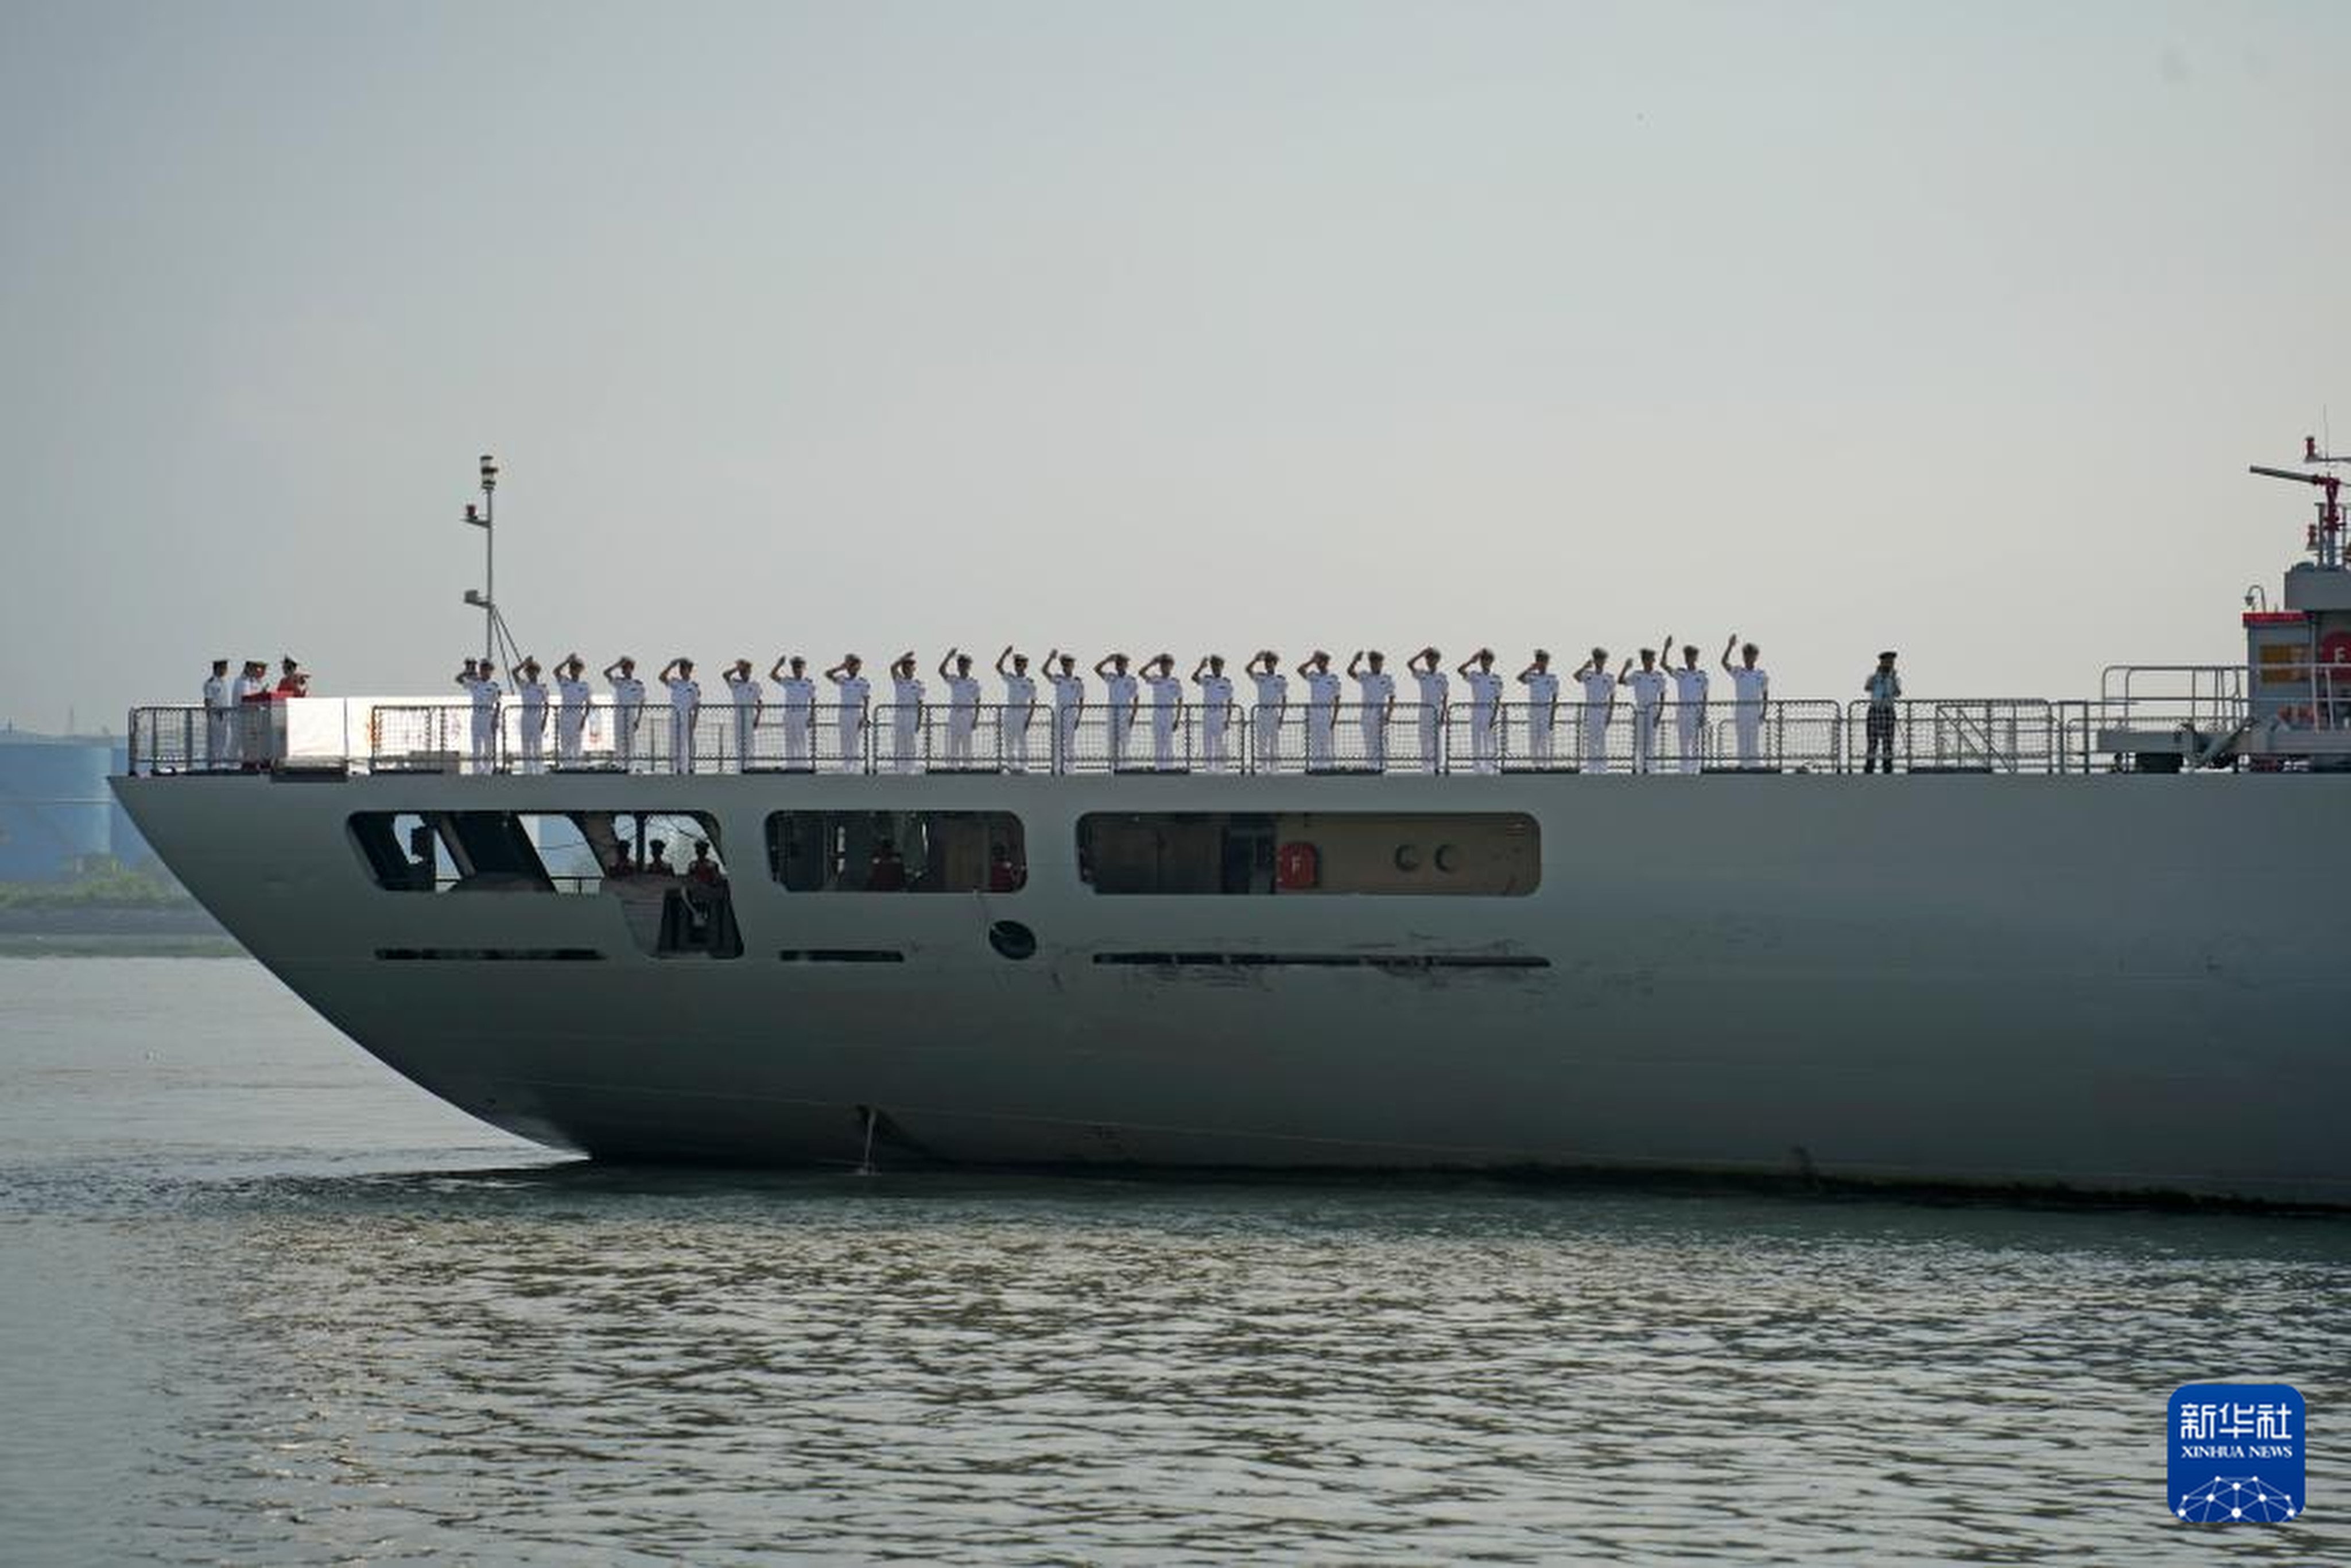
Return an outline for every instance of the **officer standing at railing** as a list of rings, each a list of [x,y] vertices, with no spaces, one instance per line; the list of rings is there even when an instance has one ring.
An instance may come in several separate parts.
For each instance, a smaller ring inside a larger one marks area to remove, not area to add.
[[[203,702],[205,716],[205,748],[203,760],[208,766],[216,767],[235,759],[231,737],[234,708],[229,694],[228,659],[216,659],[212,663],[211,674],[203,684]]]
[[[1528,716],[1527,729],[1531,759],[1535,767],[1547,768],[1552,766],[1554,756],[1554,738],[1560,680],[1551,666],[1552,656],[1545,648],[1534,651],[1532,662],[1516,678],[1527,687]]]
[[[503,689],[495,677],[495,664],[488,661],[468,658],[455,682],[466,691],[471,700],[471,761],[475,771],[490,771],[494,768],[498,709]]]
[[[1580,768],[1587,774],[1605,774],[1608,770],[1608,733],[1619,677],[1611,674],[1607,667],[1607,651],[1594,646],[1587,662],[1573,674],[1582,691]]]
[[[1732,682],[1739,767],[1749,769],[1761,766],[1760,733],[1768,703],[1769,686],[1768,674],[1758,665],[1760,648],[1751,642],[1741,645],[1735,631],[1727,643],[1720,663]],[[1730,657],[1733,648],[1740,650],[1740,661],[1735,664]]]
[[[1897,655],[1894,651],[1881,651],[1876,669],[1866,677],[1863,689],[1868,702],[1865,722],[1865,775],[1879,768],[1889,776],[1894,769],[1896,706],[1902,695],[1902,685],[1894,667]]]
[[[765,706],[763,690],[749,659],[740,657],[721,674],[729,689],[733,709],[737,768],[747,768],[753,763],[757,725]]]
[[[693,677],[694,664],[691,660],[679,655],[664,665],[658,677],[670,694],[672,771],[680,774],[695,771],[694,741],[701,694],[698,683]]]
[[[1213,773],[1224,773],[1228,767],[1228,742],[1229,723],[1233,707],[1233,685],[1224,673],[1225,661],[1219,653],[1205,655],[1197,664],[1190,678],[1199,688],[1204,770]]]
[[[891,666],[893,680],[893,770],[903,775],[915,770],[917,744],[922,723],[925,686],[918,677],[916,658],[912,649],[904,653]]]
[[[591,691],[584,677],[586,668],[582,657],[574,652],[557,666],[557,736],[559,766],[578,766],[582,758],[583,736]]]
[[[973,760],[973,737],[977,723],[980,683],[971,675],[973,660],[952,646],[938,667],[948,700],[946,761],[953,768],[969,768]]]
[[[778,686],[783,715],[783,761],[787,768],[805,768],[811,766],[814,690],[812,682],[805,676],[806,661],[801,655],[778,658],[768,676]]]
[[[1025,773],[1029,766],[1029,736],[1036,705],[1037,688],[1034,679],[1028,673],[1028,656],[1018,653],[1008,644],[994,665],[1005,686],[1005,703],[999,731],[1006,765],[1011,772]]]
[[[1407,668],[1414,676],[1417,686],[1418,716],[1419,770],[1425,774],[1434,774],[1438,770],[1442,734],[1449,692],[1449,680],[1441,666],[1439,651],[1433,645],[1425,648],[1407,661]]]
[[[1279,669],[1279,658],[1274,650],[1262,650],[1244,667],[1255,685],[1256,698],[1252,717],[1258,769],[1264,772],[1278,772],[1280,749],[1280,731],[1287,706],[1287,679]]]
[[[1154,768],[1159,771],[1172,771],[1176,767],[1174,740],[1184,706],[1183,683],[1175,675],[1173,654],[1164,652],[1144,666],[1144,683],[1149,687],[1153,700]]]
[[[1620,672],[1620,684],[1631,685],[1634,695],[1634,772],[1643,775],[1656,771],[1656,739],[1667,681],[1663,672],[1656,667],[1657,650],[1645,647],[1638,651],[1639,669],[1633,670],[1628,660],[1626,672]]]
[[[1051,768],[1055,773],[1068,773],[1073,765],[1079,723],[1084,706],[1085,688],[1083,679],[1077,674],[1073,657],[1056,649],[1050,651],[1045,662],[1046,675],[1055,693],[1055,703]]]
[[[1670,671],[1676,688],[1679,771],[1687,775],[1701,771],[1708,698],[1710,684],[1708,674],[1699,666],[1700,651],[1695,644],[1682,646],[1683,665]],[[1668,649],[1673,643],[1669,635],[1662,644]]]
[[[1474,771],[1484,776],[1499,772],[1499,727],[1502,679],[1493,669],[1495,654],[1490,648],[1481,648],[1456,669],[1468,687],[1470,697],[1470,724]]]
[[[1306,682],[1308,694],[1306,718],[1307,766],[1310,771],[1328,769],[1332,764],[1332,738],[1340,685],[1339,677],[1331,672],[1329,653],[1317,649],[1295,671]]]
[[[635,662],[632,656],[623,655],[603,670],[602,674],[611,687],[613,705],[613,746],[615,759],[622,770],[628,770],[632,763],[635,734],[644,698],[644,684],[634,676]]]
[[[861,674],[862,657],[850,652],[835,665],[824,671],[825,677],[835,685],[837,698],[837,744],[843,772],[857,772],[862,765],[862,736],[867,723],[871,685]]]
[[[1386,764],[1386,736],[1395,704],[1395,684],[1392,676],[1384,672],[1384,657],[1381,651],[1356,652],[1352,658],[1346,674],[1358,683],[1360,700],[1359,716],[1367,767],[1384,773]],[[1368,663],[1368,669],[1358,668]]]
[[[518,705],[517,734],[525,773],[535,774],[544,771],[544,739],[549,694],[541,678],[541,667],[534,656],[527,656],[517,671],[516,690]]]
[[[1130,658],[1125,653],[1113,653],[1097,661],[1093,670],[1097,677],[1104,682],[1110,767],[1114,771],[1124,766],[1126,745],[1139,701],[1137,683],[1129,670]]]

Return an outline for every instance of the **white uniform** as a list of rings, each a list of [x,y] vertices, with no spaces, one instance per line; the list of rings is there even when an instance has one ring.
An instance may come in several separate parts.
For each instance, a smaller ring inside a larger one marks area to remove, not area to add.
[[[478,771],[489,771],[495,767],[499,702],[504,689],[496,680],[471,677],[464,682],[472,702],[471,734],[471,752],[473,767]]]
[[[1609,770],[1608,751],[1609,721],[1617,686],[1615,678],[1604,670],[1594,670],[1579,677],[1583,694],[1581,768],[1585,773],[1604,774]]]
[[[1655,771],[1657,727],[1667,681],[1663,672],[1653,669],[1635,670],[1627,679],[1634,694],[1634,772],[1646,774]]]
[[[1690,775],[1701,771],[1706,720],[1706,708],[1710,682],[1708,672],[1701,668],[1682,667],[1671,671],[1676,688],[1679,771]]]
[[[672,772],[691,773],[695,767],[695,730],[701,696],[699,684],[689,676],[665,678],[664,683],[670,694],[671,717],[671,752]]]
[[[558,765],[577,765],[581,759],[583,733],[590,698],[590,689],[588,681],[558,675],[557,684],[559,704],[557,718]]]
[[[758,677],[748,672],[739,673],[731,668],[722,674],[730,690],[733,708],[736,765],[738,770],[748,768],[754,760],[757,722],[762,697],[761,685]]]
[[[1137,695],[1137,681],[1132,674],[1113,674],[1105,680],[1109,754],[1111,766],[1115,769],[1125,765],[1126,748]]]
[[[1304,675],[1307,687],[1307,764],[1310,770],[1329,768],[1333,763],[1333,731],[1341,685],[1340,677],[1326,669],[1316,669]]]
[[[777,683],[782,714],[783,763],[787,768],[804,769],[811,766],[812,738],[815,691],[813,681],[805,676],[789,676]]]
[[[644,683],[632,675],[623,674],[611,682],[613,706],[613,750],[616,760],[625,771],[632,763],[636,731],[644,700]]]
[[[1356,677],[1360,690],[1360,719],[1365,764],[1374,770],[1384,771],[1386,765],[1386,730],[1388,708],[1394,698],[1395,684],[1392,676],[1384,671],[1375,672],[1366,671]]]
[[[206,765],[217,767],[235,758],[232,737],[232,719],[234,712],[228,694],[229,683],[224,676],[210,676],[204,682],[203,701],[205,713],[205,749],[202,759]]]
[[[1078,723],[1082,710],[1085,689],[1083,678],[1074,674],[1049,674],[1048,679],[1055,694],[1054,732],[1052,768],[1057,774],[1069,772],[1075,758]]]
[[[1499,761],[1497,720],[1503,677],[1489,669],[1472,669],[1464,675],[1470,693],[1473,767],[1477,773],[1491,775],[1499,772]]]
[[[914,772],[925,687],[922,680],[913,677],[893,678],[893,740],[892,770],[902,774]]]
[[[1154,768],[1161,772],[1176,768],[1175,735],[1182,697],[1182,683],[1179,677],[1170,674],[1144,677],[1144,684],[1150,688]]]
[[[1435,774],[1438,769],[1444,710],[1449,695],[1449,680],[1443,671],[1417,671],[1414,672],[1418,689],[1419,714],[1418,718],[1419,764],[1422,773]]]
[[[1769,694],[1768,675],[1762,668],[1737,665],[1729,673],[1734,693],[1734,710],[1739,763],[1742,768],[1761,766],[1760,730]]]
[[[1554,721],[1560,685],[1556,671],[1547,669],[1529,674],[1525,680],[1529,707],[1527,724],[1529,758],[1536,766],[1549,769],[1554,763]]]
[[[1277,671],[1270,674],[1250,673],[1257,692],[1253,721],[1257,760],[1259,771],[1278,771],[1280,750],[1280,728],[1286,703],[1287,678]]]
[[[1199,679],[1203,762],[1207,772],[1222,773],[1228,768],[1228,727],[1233,701],[1233,685],[1228,677],[1218,674],[1207,674]]]
[[[516,690],[519,706],[517,724],[517,734],[525,772],[535,774],[544,771],[544,744],[548,703],[548,692],[544,681],[525,677],[517,681]]]
[[[1029,735],[1037,698],[1036,680],[1026,674],[1016,673],[1005,676],[1005,707],[1001,722],[1001,736],[1006,764],[1014,772],[1027,772],[1029,766]]]
[[[977,723],[980,687],[977,678],[956,674],[946,678],[948,704],[946,757],[948,766],[969,768],[973,764],[973,739]]]
[[[836,687],[838,697],[838,758],[844,772],[858,772],[862,766],[862,738],[870,696],[870,682],[861,675],[847,675],[841,679]]]

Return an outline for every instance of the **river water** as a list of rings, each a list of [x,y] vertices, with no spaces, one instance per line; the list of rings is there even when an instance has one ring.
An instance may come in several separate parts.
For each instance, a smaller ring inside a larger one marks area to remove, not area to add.
[[[2351,1561],[2351,1219],[2002,1207],[1445,1181],[1224,1183],[916,1176],[687,1174],[568,1163],[468,1121],[374,1065],[246,960],[0,960],[0,1562],[1562,1562]],[[2202,1378],[2295,1383],[2312,1412],[2311,1511],[2289,1526],[2188,1527],[2165,1511],[2165,1397],[2175,1384]]]

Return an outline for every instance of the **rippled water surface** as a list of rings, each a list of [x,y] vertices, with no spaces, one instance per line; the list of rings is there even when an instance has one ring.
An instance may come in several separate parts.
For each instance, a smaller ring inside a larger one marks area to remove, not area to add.
[[[566,1164],[465,1120],[373,1065],[246,962],[0,960],[0,1559],[12,1563],[375,1561],[2351,1561],[2351,1221],[2011,1209],[1456,1182],[1243,1184],[837,1175],[688,1175]],[[2316,1430],[2310,1515],[2288,1528],[2188,1528],[2164,1512],[2164,1397],[2181,1380],[2234,1377],[2298,1384]]]

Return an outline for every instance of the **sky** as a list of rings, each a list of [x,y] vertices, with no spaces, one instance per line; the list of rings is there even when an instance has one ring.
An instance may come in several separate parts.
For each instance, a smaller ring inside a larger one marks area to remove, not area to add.
[[[1853,695],[1879,647],[1897,648],[1912,695],[2093,695],[2106,664],[2241,659],[2242,597],[2296,559],[2311,497],[2243,472],[2351,419],[2350,6],[2335,4],[1520,4],[1491,0],[949,0],[824,4],[140,4],[0,0],[0,723],[119,729],[131,704],[193,702],[212,656],[300,657],[323,695],[440,690],[480,639],[481,534],[460,523],[480,452],[499,456],[497,598],[528,652],[653,660],[977,651],[1333,651],[1556,652],[1753,638],[1781,696]]]

